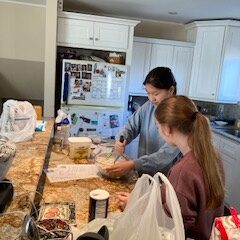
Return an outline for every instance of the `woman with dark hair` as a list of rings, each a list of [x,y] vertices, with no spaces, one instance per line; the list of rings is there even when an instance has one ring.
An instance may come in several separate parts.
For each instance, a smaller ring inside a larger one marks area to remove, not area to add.
[[[177,88],[175,79],[170,69],[166,67],[157,67],[150,71],[146,77],[145,81],[143,83],[146,89],[149,100],[138,109],[128,120],[125,126],[118,135],[119,136],[123,135],[125,140],[122,144],[118,137],[115,144],[115,150],[120,153],[124,152],[126,146],[139,135],[139,139],[138,158],[126,161],[117,162],[117,163],[107,169],[109,174],[118,175],[123,175],[134,169],[140,174],[146,173],[152,175],[159,171],[166,173],[172,165],[173,161],[179,153],[178,149],[170,146],[160,137],[157,129],[154,114],[156,107],[163,99],[176,94]]]

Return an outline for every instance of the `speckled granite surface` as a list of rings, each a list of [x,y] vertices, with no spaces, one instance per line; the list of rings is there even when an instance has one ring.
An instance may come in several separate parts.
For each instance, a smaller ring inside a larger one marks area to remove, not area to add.
[[[212,131],[215,133],[219,134],[232,140],[236,142],[236,143],[240,143],[240,138],[236,136],[230,134],[223,131],[221,131],[221,129],[216,128],[212,128]]]
[[[14,186],[16,194],[24,193],[25,190],[30,191],[35,191],[42,171],[45,160],[45,158],[49,144],[53,131],[53,125],[54,121],[52,119],[48,119],[47,122],[46,131],[42,132],[36,132],[31,140],[24,142],[16,144],[17,148],[16,154],[13,162],[6,176],[7,179],[11,180]],[[19,210],[15,204],[17,204],[13,201],[7,210],[11,211],[15,210]]]
[[[16,144],[17,148],[16,154],[12,164],[6,176],[14,185],[14,195],[13,199],[11,203],[5,211],[5,212],[10,212],[17,211],[16,215],[9,215],[4,217],[0,217],[0,239],[10,239],[3,234],[7,234],[7,231],[12,231],[12,236],[14,233],[14,229],[22,223],[19,219],[23,219],[24,215],[30,213],[35,195],[35,193],[44,164],[47,151],[48,150],[49,142],[53,132],[54,119],[46,119],[47,123],[46,130],[45,132],[36,132],[31,140],[24,142]],[[1,228],[4,227],[3,223],[8,223],[12,225],[4,230]]]
[[[109,204],[108,211],[109,214],[113,213],[120,212],[119,204],[116,196],[116,192],[121,191],[125,191],[129,192],[133,189],[135,181],[130,181],[126,179],[120,180],[118,179],[110,180],[100,177],[98,178],[94,178],[82,180],[76,180],[64,182],[54,183],[50,183],[47,178],[44,188],[43,194],[43,198],[45,202],[58,202],[75,201],[76,207],[76,219],[77,227],[80,228],[84,226],[88,221],[89,199],[89,195],[90,191],[99,188],[107,190],[110,194]],[[64,154],[62,154],[51,152],[51,155],[49,163],[49,167],[55,167],[59,164],[73,164],[74,162],[69,157]],[[89,163],[86,159],[81,161],[82,164]]]

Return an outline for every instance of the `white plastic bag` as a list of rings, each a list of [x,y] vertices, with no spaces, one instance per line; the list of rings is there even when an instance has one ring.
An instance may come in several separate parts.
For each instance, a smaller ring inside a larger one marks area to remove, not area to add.
[[[8,100],[3,105],[3,111],[0,120],[0,135],[7,137],[10,140],[14,142],[19,142],[26,141],[30,139],[31,139],[35,131],[36,121],[36,117],[37,119],[36,113],[32,104],[26,101]]]
[[[110,239],[117,240],[127,239],[130,240],[144,240],[148,239],[155,240],[185,240],[183,221],[179,205],[176,194],[168,179],[162,174],[158,172],[153,179],[150,175],[143,174],[141,178],[137,182],[135,187],[131,194],[127,205],[122,215],[114,224],[113,231]],[[162,205],[159,176],[166,185],[166,193],[167,203],[172,216],[172,218],[167,216]]]

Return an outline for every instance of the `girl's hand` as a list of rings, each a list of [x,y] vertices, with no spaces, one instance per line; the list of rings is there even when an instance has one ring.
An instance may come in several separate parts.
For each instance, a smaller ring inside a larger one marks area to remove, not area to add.
[[[123,143],[118,140],[119,141],[115,141],[115,151],[119,153],[119,154],[123,154],[125,150],[126,142],[126,141],[125,139]]]
[[[128,200],[130,193],[124,192],[118,192],[116,193],[119,200],[119,203],[122,210],[125,208],[128,201]]]
[[[109,175],[122,176],[126,174],[135,168],[135,165],[133,160],[127,160],[125,161],[119,161],[118,163],[118,161],[113,165],[107,168],[106,169],[107,173],[111,174]]]

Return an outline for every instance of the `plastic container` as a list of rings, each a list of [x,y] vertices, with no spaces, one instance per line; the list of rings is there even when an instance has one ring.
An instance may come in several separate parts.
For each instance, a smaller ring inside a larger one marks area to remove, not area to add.
[[[61,130],[61,126],[57,126],[57,127],[53,140],[53,151],[57,153],[61,153],[63,148],[63,138],[64,140],[63,132]]]
[[[90,147],[92,143],[91,139],[87,137],[70,137],[68,138],[69,146],[69,157],[72,159],[88,159],[90,155]]]

